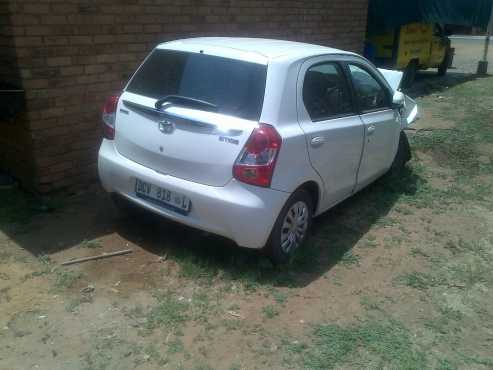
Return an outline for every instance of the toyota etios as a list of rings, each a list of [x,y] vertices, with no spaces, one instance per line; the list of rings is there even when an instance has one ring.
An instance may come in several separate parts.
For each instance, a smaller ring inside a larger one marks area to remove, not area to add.
[[[285,262],[305,240],[313,217],[322,213],[369,184],[393,167],[401,167],[410,157],[409,145],[403,129],[418,117],[417,104],[397,90],[403,73],[377,69],[368,61],[357,54],[321,46],[277,40],[245,38],[195,38],[159,44],[148,56],[132,77],[120,95],[109,97],[103,108],[104,138],[99,151],[99,176],[105,189],[114,194],[116,199],[148,210],[178,222],[232,239],[240,246],[251,248],[265,248],[274,262]]]

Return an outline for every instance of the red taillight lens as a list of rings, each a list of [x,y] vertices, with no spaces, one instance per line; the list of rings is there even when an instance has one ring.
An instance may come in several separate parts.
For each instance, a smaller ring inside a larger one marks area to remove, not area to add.
[[[274,127],[266,124],[260,124],[259,127],[255,128],[238,158],[233,168],[233,176],[238,180],[253,185],[265,187],[270,187],[273,174],[278,154],[281,147],[282,139]]]
[[[103,135],[105,139],[113,140],[115,136],[115,125],[116,113],[118,102],[120,95],[113,95],[108,97],[103,107],[102,115],[103,127]]]

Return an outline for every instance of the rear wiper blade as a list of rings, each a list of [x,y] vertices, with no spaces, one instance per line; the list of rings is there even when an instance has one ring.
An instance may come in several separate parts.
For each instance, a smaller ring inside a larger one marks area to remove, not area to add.
[[[156,109],[160,110],[164,103],[171,103],[182,104],[193,107],[202,108],[208,108],[206,109],[217,111],[218,106],[212,103],[202,100],[184,96],[178,95],[168,95],[164,97],[157,100],[155,104]]]

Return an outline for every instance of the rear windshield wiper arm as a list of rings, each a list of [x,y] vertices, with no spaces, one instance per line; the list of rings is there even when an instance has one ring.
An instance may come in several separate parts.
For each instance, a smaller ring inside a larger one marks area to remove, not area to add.
[[[218,106],[212,103],[198,99],[193,98],[179,95],[168,95],[164,97],[157,100],[155,104],[155,108],[159,110],[164,103],[173,103],[182,104],[193,107],[207,108],[209,110],[213,110],[217,112]]]

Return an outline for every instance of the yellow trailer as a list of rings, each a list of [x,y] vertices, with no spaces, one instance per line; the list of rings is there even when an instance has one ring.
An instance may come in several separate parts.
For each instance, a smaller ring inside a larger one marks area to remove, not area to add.
[[[368,36],[366,46],[365,55],[378,66],[393,69],[404,70],[403,87],[411,85],[415,77],[416,71],[420,69],[437,68],[440,75],[444,75],[452,63],[454,51],[450,46],[450,40],[445,34],[443,28],[436,24],[415,23],[411,23],[389,32]]]

